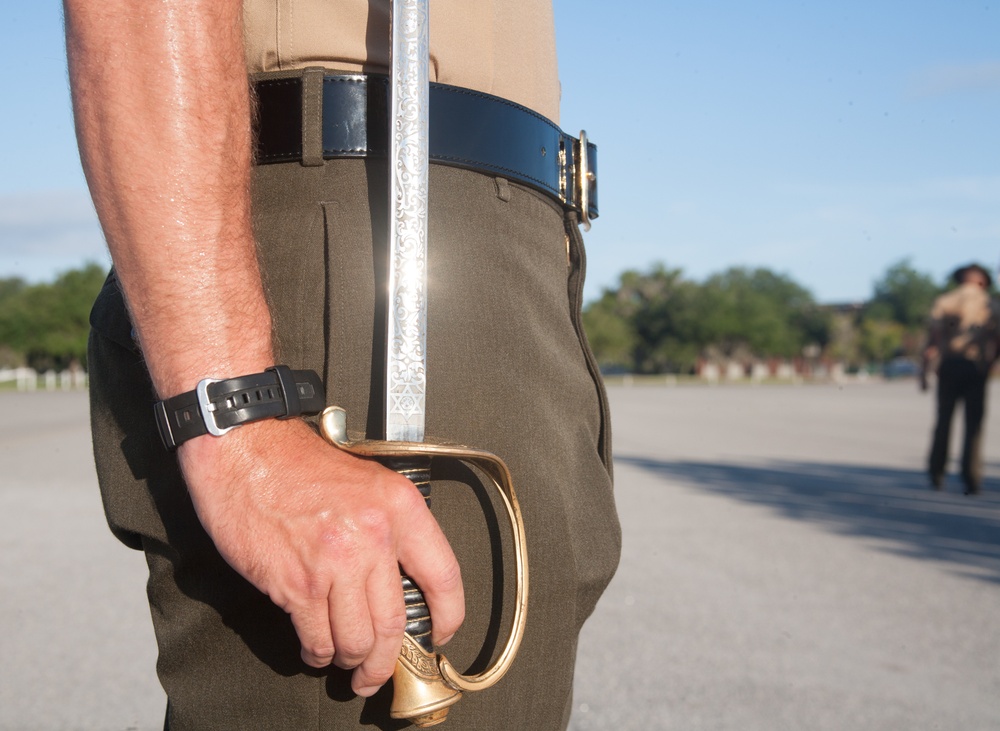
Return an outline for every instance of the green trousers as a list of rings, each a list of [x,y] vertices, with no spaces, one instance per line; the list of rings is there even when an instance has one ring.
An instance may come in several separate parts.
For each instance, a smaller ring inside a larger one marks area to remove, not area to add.
[[[964,428],[961,464],[961,474],[967,493],[976,493],[981,489],[983,469],[982,450],[983,425],[986,409],[986,398],[989,370],[966,358],[952,356],[943,358],[938,373],[937,396],[937,416],[929,458],[929,472],[935,485],[940,485],[947,470],[949,443],[954,412],[959,402],[964,402]]]
[[[609,422],[606,396],[579,321],[585,255],[575,220],[547,198],[505,180],[441,166],[432,166],[430,191],[427,439],[457,442],[493,451],[507,461],[524,514],[531,580],[526,632],[521,650],[508,676],[490,690],[467,695],[453,709],[444,728],[542,731],[565,728],[569,719],[578,632],[614,573],[620,552],[620,531],[612,496]],[[112,531],[128,546],[145,551],[150,573],[147,590],[159,650],[158,673],[168,698],[167,727],[174,730],[402,728],[387,716],[391,687],[366,700],[352,695],[346,671],[309,669],[299,659],[299,644],[288,617],[222,561],[196,517],[175,460],[159,443],[152,414],[154,395],[113,277],[94,306],[90,356],[94,450],[107,518]],[[380,425],[383,336],[386,222],[384,161],[336,160],[315,168],[293,163],[257,167],[254,182],[255,225],[282,364],[319,371],[325,380],[329,402],[347,408],[351,430],[372,432]],[[452,465],[434,471],[433,509],[460,560],[466,589],[467,621],[445,653],[461,670],[481,671],[501,648],[509,630],[513,585],[508,538],[490,515],[491,500],[468,470]]]

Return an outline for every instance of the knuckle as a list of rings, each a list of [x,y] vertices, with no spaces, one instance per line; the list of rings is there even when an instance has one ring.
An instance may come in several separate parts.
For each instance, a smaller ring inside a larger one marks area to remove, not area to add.
[[[392,545],[394,538],[394,523],[388,510],[382,505],[370,505],[352,514],[349,519],[327,522],[319,532],[317,538],[320,555],[325,557],[337,567],[362,559],[370,548],[375,547],[383,550]]]
[[[302,644],[302,650],[304,658],[308,664],[318,667],[323,667],[330,664],[334,656],[334,648],[328,645],[312,644]]]
[[[358,667],[365,658],[363,655],[352,655],[341,649],[336,654],[333,660],[333,664],[342,669],[352,669]]]
[[[394,662],[390,664],[386,664],[376,667],[365,667],[363,672],[365,685],[381,686],[388,682],[393,677]]]
[[[401,478],[400,487],[396,492],[397,508],[405,514],[410,515],[426,509],[426,502],[424,497],[419,491],[410,481],[405,478]]]
[[[342,641],[338,646],[335,658],[336,663],[340,666],[346,668],[355,667],[362,663],[370,653],[373,645],[372,639],[370,638],[354,638]]]
[[[393,521],[388,513],[380,507],[367,509],[358,516],[358,524],[362,526],[368,541],[381,548],[391,545],[393,541],[394,531]]]
[[[451,593],[458,592],[463,590],[463,583],[461,575],[461,570],[457,561],[453,558],[445,563],[442,567],[437,577],[438,591],[445,593]]]
[[[405,611],[401,609],[400,611],[391,613],[381,618],[374,625],[375,634],[380,638],[386,638],[399,637],[405,632],[407,621]]]
[[[330,592],[330,582],[327,578],[317,574],[310,574],[302,578],[299,584],[299,591],[309,604],[314,606],[325,602]]]
[[[291,615],[310,615],[314,613],[317,607],[325,603],[330,587],[329,579],[317,573],[304,570],[289,571],[280,582],[276,582],[268,593],[273,602]]]
[[[316,541],[324,553],[332,553],[336,555],[355,553],[357,549],[357,526],[351,521],[339,521],[325,517],[320,523]]]

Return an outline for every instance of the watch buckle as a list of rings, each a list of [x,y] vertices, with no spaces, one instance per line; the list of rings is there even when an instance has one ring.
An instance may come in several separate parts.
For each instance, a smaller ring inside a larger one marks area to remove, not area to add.
[[[218,383],[220,379],[205,378],[198,383],[196,389],[196,396],[202,418],[208,432],[210,434],[217,437],[225,434],[235,428],[235,426],[225,427],[221,428],[216,425],[214,413],[217,411],[216,405],[212,402],[208,393],[208,387],[214,383]]]

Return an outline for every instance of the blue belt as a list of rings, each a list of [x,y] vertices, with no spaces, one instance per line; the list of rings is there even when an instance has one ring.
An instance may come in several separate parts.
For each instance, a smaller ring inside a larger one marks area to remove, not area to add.
[[[597,185],[597,149],[582,131],[579,138],[563,133],[558,126],[528,108],[499,97],[459,87],[432,83],[430,91],[430,162],[453,166],[510,179],[546,194],[565,207],[577,211],[584,223],[598,216]],[[320,165],[326,159],[386,156],[388,143],[388,77],[372,74],[332,74],[321,69],[308,69],[293,76],[262,75],[253,80],[257,99],[256,163],[265,164],[296,161],[306,165]]]

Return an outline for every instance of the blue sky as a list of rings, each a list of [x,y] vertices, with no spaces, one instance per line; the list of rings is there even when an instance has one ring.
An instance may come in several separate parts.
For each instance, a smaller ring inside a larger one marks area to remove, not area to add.
[[[600,218],[587,236],[589,259],[587,296],[594,297],[626,268],[645,269],[658,260],[698,280],[732,265],[765,266],[791,276],[825,302],[864,299],[887,266],[909,256],[914,266],[942,280],[955,265],[976,259],[995,268],[1000,259],[1000,3],[990,0],[792,2],[788,0],[722,2],[555,0],[563,94],[562,122],[567,131],[585,128],[600,148]],[[59,4],[47,1],[13,5],[0,32],[0,83],[5,99],[0,132],[0,276],[20,275],[37,282],[86,260],[107,261],[76,156],[69,106]]]

